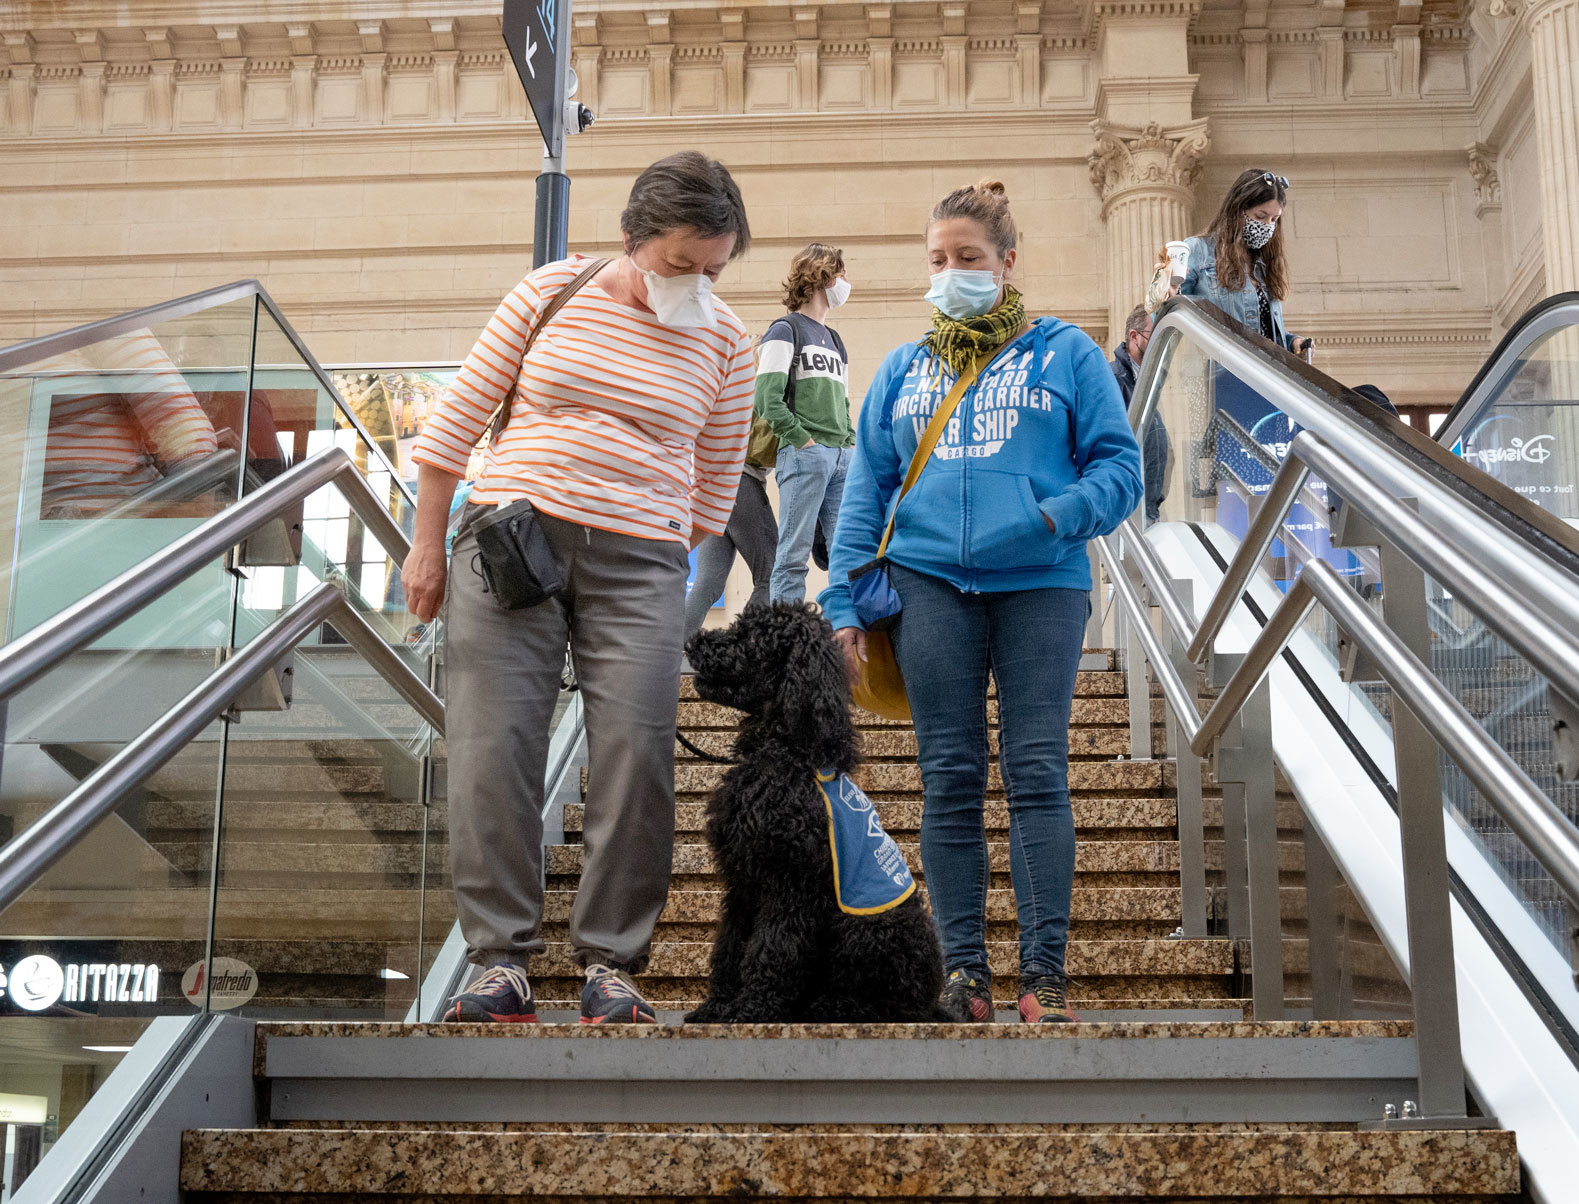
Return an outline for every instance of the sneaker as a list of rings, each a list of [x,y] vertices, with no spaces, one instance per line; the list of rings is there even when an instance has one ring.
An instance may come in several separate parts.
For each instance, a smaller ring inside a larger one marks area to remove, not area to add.
[[[512,963],[498,962],[488,968],[462,993],[456,996],[442,1018],[447,1022],[537,1023],[538,1019],[532,989],[525,970]]]
[[[586,968],[587,980],[582,992],[580,1024],[627,1023],[656,1023],[655,1010],[639,993],[627,975],[600,964],[592,964]]]
[[[939,1002],[940,1010],[955,1022],[991,1022],[993,1018],[993,1005],[989,987],[963,970],[955,970],[948,975]]]
[[[1056,975],[1039,975],[1023,978],[1021,985],[1022,989],[1019,1001],[1019,1011],[1022,1021],[1029,1023],[1074,1023],[1079,1019],[1067,1004],[1067,979]]]

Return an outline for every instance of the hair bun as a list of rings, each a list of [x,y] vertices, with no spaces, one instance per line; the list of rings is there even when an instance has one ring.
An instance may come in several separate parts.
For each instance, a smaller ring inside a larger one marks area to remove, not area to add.
[[[992,194],[1003,199],[1007,200],[1007,190],[1004,183],[995,179],[983,179],[973,186],[975,191]]]

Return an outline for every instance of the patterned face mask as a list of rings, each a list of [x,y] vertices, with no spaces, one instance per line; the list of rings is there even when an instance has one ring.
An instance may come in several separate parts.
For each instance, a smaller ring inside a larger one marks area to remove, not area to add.
[[[1252,250],[1260,250],[1270,242],[1276,230],[1276,221],[1266,222],[1253,218],[1246,218],[1243,228],[1243,238],[1247,247]]]

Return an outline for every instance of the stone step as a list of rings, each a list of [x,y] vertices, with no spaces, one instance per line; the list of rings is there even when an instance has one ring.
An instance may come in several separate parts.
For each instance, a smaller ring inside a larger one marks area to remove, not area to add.
[[[1120,833],[1127,838],[1171,838],[1176,828],[1176,807],[1173,800],[1164,798],[1101,798],[1078,798],[1071,803],[1077,832],[1083,838],[1094,838],[1088,834],[1102,833],[1097,839],[1116,839]],[[918,833],[922,811],[921,801],[886,798],[875,803],[886,832],[895,837]],[[686,835],[704,832],[706,803],[682,801],[676,808],[676,833]],[[988,833],[1008,834],[1008,803],[993,799],[984,806],[984,822]],[[567,839],[578,840],[584,825],[585,803],[572,803],[565,806],[563,824]]]
[[[1334,1125],[1374,1119],[1380,1102],[1413,1089],[1418,1064],[1411,1023],[1402,1020],[1304,1022],[1162,1021],[1060,1025],[986,1024],[541,1025],[537,1026],[269,1023],[257,1027],[255,1074],[267,1081],[268,1118],[275,1123],[456,1123],[520,1124],[580,1122],[701,1126],[767,1124],[863,1125],[1008,1125],[1253,1123]]]
[[[1076,675],[1075,697],[1116,697],[1126,694],[1125,674],[1119,671],[1107,670],[1089,670],[1082,669]],[[679,698],[682,702],[699,700],[693,675],[685,673],[682,677]],[[996,698],[995,687],[989,682],[989,697]]]
[[[1070,941],[1066,952],[1067,973],[1076,980],[1103,978],[1226,976],[1234,970],[1233,946],[1227,940],[1141,940],[1133,941]],[[712,947],[711,942],[658,943],[653,944],[650,964],[640,977],[644,984],[665,980],[706,979]],[[530,969],[534,979],[574,978],[580,974],[567,943],[550,942],[546,952],[532,959]],[[1019,952],[1017,944],[1001,941],[987,943],[989,966],[996,980],[1007,984],[1017,973]]]
[[[1127,757],[1130,750],[1129,728],[1082,726],[1072,726],[1068,733],[1070,758],[1075,761]],[[918,750],[914,730],[861,730],[856,733],[859,755],[868,760],[916,760]],[[736,732],[732,730],[701,730],[685,732],[686,739],[709,756],[732,757]],[[677,743],[676,763],[698,762],[697,754]],[[996,727],[988,730],[989,755],[995,758],[999,755],[999,735]]]
[[[1069,767],[1069,787],[1072,792],[1136,793],[1161,790],[1173,784],[1173,761],[1148,761],[1072,762]],[[869,763],[859,766],[852,775],[858,786],[869,794],[918,793],[923,789],[919,765],[912,763]],[[700,763],[679,763],[675,771],[676,793],[680,796],[711,793],[716,787],[729,766]],[[1000,766],[995,760],[989,765],[988,792],[1001,793],[1003,789]],[[588,772],[584,767],[581,776],[583,793],[586,787]]]
[[[219,893],[221,936],[230,939],[266,939],[289,933],[292,941],[377,941],[416,944],[419,912],[426,924],[428,944],[441,942],[456,917],[454,894],[445,889],[429,890],[424,901],[416,889],[301,889],[253,889],[225,885]],[[190,888],[105,889],[34,889],[5,911],[7,928],[37,936],[77,939],[202,939],[206,929],[208,883]]]
[[[1155,920],[1176,921],[1179,907],[1179,891],[1174,887],[1134,888],[1075,889],[1072,893],[1072,918],[1079,920]],[[671,890],[659,923],[713,924],[718,920],[723,896],[719,890]],[[1012,890],[988,890],[986,916],[991,922],[1014,922],[1016,912]],[[548,923],[568,922],[574,891],[550,890],[545,895],[544,920]]]
[[[1191,1132],[845,1133],[801,1130],[746,1132],[487,1132],[423,1129],[194,1130],[182,1135],[180,1181],[187,1200],[302,1197],[386,1200],[485,1200],[506,1204],[548,1199],[631,1200],[902,1198],[916,1202],[984,1199],[1095,1200],[1139,1199],[1215,1201],[1384,1198],[1392,1202],[1510,1197],[1519,1191],[1520,1174],[1514,1134],[1496,1131],[1352,1132],[1343,1131]]]
[[[312,834],[318,840],[340,838],[376,838],[383,834],[421,834],[425,827],[431,839],[447,839],[447,804],[439,801],[425,810],[419,803],[360,798],[326,799],[321,796],[315,799],[275,800],[227,798],[223,816],[227,837],[231,832],[298,834]],[[176,833],[212,832],[214,807],[212,800],[149,800],[144,812],[145,836],[156,843]]]
[[[1170,841],[1115,841],[1076,843],[1076,874],[1176,874],[1178,869],[1178,845]],[[678,876],[714,875],[717,871],[710,848],[702,844],[677,844],[673,856],[673,873]],[[561,845],[547,848],[547,873],[551,876],[580,875],[584,862],[584,848],[579,845]],[[1009,845],[1007,841],[988,841],[989,867],[992,873],[1008,875],[1009,870]],[[919,878],[923,875],[919,844],[897,842],[912,872]]]
[[[1075,696],[1072,703],[1071,724],[1075,726],[1129,726],[1129,706],[1127,697],[1121,696]],[[735,709],[694,699],[680,701],[677,717],[681,730],[734,730],[738,725],[742,714]],[[850,715],[858,730],[907,730],[911,728],[910,721],[889,719],[855,708]],[[998,726],[998,700],[990,697],[987,701],[987,719],[990,729]],[[1158,700],[1152,703],[1151,715],[1153,724],[1161,724],[1165,718],[1162,701]]]

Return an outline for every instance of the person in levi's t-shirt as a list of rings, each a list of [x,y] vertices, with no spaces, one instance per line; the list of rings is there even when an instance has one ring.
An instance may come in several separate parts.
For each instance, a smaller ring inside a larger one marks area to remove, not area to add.
[[[807,565],[820,521],[825,539],[832,540],[855,436],[850,417],[847,358],[841,337],[825,323],[830,310],[843,304],[851,294],[840,249],[814,242],[795,257],[783,290],[787,314],[773,323],[760,340],[754,401],[755,413],[766,420],[780,440],[775,468],[780,508],[777,552],[769,584],[772,602],[803,602]]]

